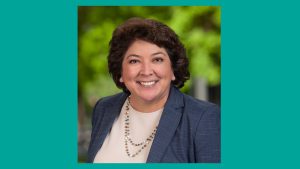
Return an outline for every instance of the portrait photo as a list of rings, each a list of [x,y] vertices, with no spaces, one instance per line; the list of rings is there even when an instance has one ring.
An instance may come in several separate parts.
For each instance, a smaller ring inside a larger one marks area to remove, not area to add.
[[[78,18],[78,132],[77,139],[78,150],[78,163],[221,163],[221,157],[221,8],[217,6],[78,6],[77,10]]]

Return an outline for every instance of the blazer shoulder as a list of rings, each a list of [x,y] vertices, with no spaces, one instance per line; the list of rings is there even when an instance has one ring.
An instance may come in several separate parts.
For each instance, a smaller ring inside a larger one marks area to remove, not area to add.
[[[219,107],[219,106],[213,103],[206,101],[200,100],[188,95],[184,94],[183,93],[184,97],[183,96],[184,100],[184,104],[187,109],[193,110],[198,112],[201,111],[206,111],[212,109],[218,109]]]
[[[105,106],[111,106],[116,104],[120,99],[121,98],[125,95],[127,94],[123,93],[117,93],[117,94],[110,96],[108,96],[101,98],[96,102],[95,107],[95,108]]]
[[[219,106],[215,104],[210,102],[197,99],[192,97],[193,96],[185,95],[184,93],[184,111],[183,111],[186,116],[189,117],[190,120],[195,122],[196,123],[195,125],[199,123],[199,122],[207,117],[213,117],[219,119],[220,117],[220,108]]]
[[[117,106],[115,105],[121,104],[121,100],[127,95],[124,93],[119,93],[111,96],[107,96],[99,99],[96,103],[93,110],[92,117],[92,124],[94,124],[96,120],[102,119],[99,117],[103,117],[104,110],[105,108],[110,107]]]

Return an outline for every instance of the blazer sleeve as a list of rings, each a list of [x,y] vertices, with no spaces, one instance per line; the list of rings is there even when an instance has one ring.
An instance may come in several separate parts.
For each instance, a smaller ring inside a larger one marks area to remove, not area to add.
[[[88,149],[88,157],[87,162],[92,162],[91,156],[93,147],[94,139],[95,141],[95,136],[97,132],[97,128],[95,127],[97,123],[97,121],[99,121],[100,116],[97,112],[98,109],[101,109],[101,107],[99,103],[100,103],[102,99],[99,99],[95,105],[93,111],[91,120],[92,124],[92,129],[91,133],[89,146]]]
[[[220,161],[220,109],[217,105],[212,105],[207,108],[207,109],[203,114],[199,121],[196,132],[195,137],[195,150],[196,162],[201,163],[219,163]]]
[[[100,103],[102,99],[99,99],[96,103],[94,107],[91,120],[93,121],[91,121],[92,123],[92,134],[91,132],[92,138],[95,131],[93,130],[95,130],[95,126],[97,122],[99,119],[99,113],[96,112],[98,112],[97,110],[101,108],[100,104],[98,103]]]

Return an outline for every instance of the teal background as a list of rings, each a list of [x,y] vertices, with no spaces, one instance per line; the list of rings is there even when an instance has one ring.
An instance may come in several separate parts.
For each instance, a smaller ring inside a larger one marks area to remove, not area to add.
[[[139,168],[223,168],[228,169],[251,168],[299,168],[300,141],[299,136],[299,97],[299,43],[300,33],[298,4],[288,0],[283,2],[239,1],[188,0],[166,1],[153,0],[149,3],[138,1],[112,0],[103,2],[86,0],[74,1],[63,1],[59,0],[45,1],[32,0],[22,1],[7,1],[0,1],[0,73],[1,77],[0,88],[0,168],[117,168],[122,167],[134,169]],[[222,79],[221,86],[222,90],[222,164],[114,164],[98,165],[77,163],[77,5],[220,5],[222,9],[222,47],[221,51]]]

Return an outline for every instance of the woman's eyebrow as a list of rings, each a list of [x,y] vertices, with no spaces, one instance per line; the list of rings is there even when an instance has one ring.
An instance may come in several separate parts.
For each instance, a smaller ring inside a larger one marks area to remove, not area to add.
[[[156,52],[152,54],[151,55],[151,56],[160,55],[160,54],[165,56],[167,55],[163,52]]]
[[[163,52],[156,52],[151,54],[152,57],[157,55],[161,55],[165,56],[167,55]],[[131,57],[135,57],[139,58],[142,56],[135,54],[128,54],[126,57],[126,59]]]
[[[135,57],[139,58],[142,57],[136,54],[130,54],[126,56],[126,58]]]

